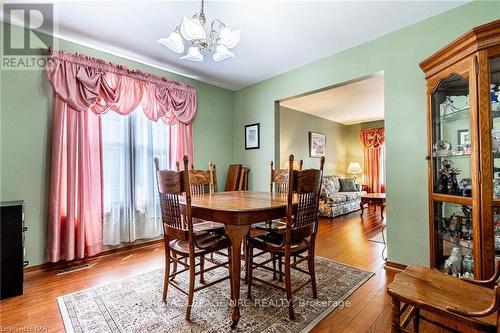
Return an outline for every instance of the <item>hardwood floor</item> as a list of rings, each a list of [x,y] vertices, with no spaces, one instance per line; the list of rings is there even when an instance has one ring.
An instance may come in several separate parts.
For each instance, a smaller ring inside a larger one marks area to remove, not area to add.
[[[383,245],[367,240],[382,228],[379,211],[375,215],[371,208],[365,214],[362,222],[358,211],[336,219],[321,219],[316,251],[317,255],[329,258],[377,273],[349,298],[350,306],[341,309],[337,309],[314,328],[313,332],[390,332],[390,300],[385,291],[387,283],[392,280],[395,272],[384,268],[384,262],[381,255]],[[156,269],[164,266],[163,247],[160,243],[151,246],[101,257],[89,262],[93,268],[57,275],[57,271],[43,271],[26,273],[24,295],[6,300],[0,302],[0,331],[47,332],[65,332],[59,312],[56,297]],[[428,332],[429,328],[422,324],[422,332]]]

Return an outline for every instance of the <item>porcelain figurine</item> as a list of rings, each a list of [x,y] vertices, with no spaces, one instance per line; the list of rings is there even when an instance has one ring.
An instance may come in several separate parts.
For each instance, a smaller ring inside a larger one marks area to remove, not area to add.
[[[453,161],[445,159],[441,161],[441,167],[439,171],[439,180],[437,184],[437,192],[447,194],[460,195],[461,193],[457,179],[457,177],[461,172],[461,170],[453,166]]]
[[[448,259],[446,259],[445,264],[445,272],[449,274],[451,273],[454,277],[459,277],[461,272],[462,258],[460,254],[459,249],[458,247],[454,247],[452,250],[450,255]]]
[[[500,102],[500,98],[499,94],[500,90],[500,86],[498,87],[497,88],[495,84],[491,84],[490,86],[490,90],[491,102],[495,103],[496,102]]]
[[[467,273],[471,274],[473,272],[474,262],[472,255],[465,255],[462,262],[462,268],[464,272],[464,274]]]
[[[495,251],[500,252],[500,236],[496,235],[495,234],[494,241],[494,245]]]
[[[450,156],[452,152],[452,145],[450,142],[443,140],[439,140],[433,145],[433,149],[435,156]]]
[[[493,183],[494,198],[500,198],[500,178],[497,178],[498,176],[494,178]]]

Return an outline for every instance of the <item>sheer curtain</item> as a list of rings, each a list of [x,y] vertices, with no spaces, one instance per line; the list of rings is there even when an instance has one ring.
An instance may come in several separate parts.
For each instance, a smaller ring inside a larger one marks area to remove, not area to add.
[[[127,116],[120,115],[114,112],[108,112],[102,116],[103,161],[104,179],[104,199],[103,245],[116,245],[141,239],[154,238],[162,235],[162,228],[160,207],[153,162],[154,157],[159,157],[161,166],[169,166],[168,156],[169,136],[170,126],[166,126],[163,122],[153,122],[148,119],[141,110],[136,110]]]

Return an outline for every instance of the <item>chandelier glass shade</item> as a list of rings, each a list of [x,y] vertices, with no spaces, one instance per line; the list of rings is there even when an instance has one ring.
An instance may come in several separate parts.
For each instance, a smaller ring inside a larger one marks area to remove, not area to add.
[[[187,53],[179,58],[183,59],[198,62],[205,60],[202,51],[208,50],[213,53],[212,57],[214,61],[218,62],[230,58],[235,58],[235,53],[229,50],[237,46],[240,41],[241,34],[241,30],[231,30],[219,19],[213,20],[210,26],[210,31],[207,32],[205,25],[206,21],[204,11],[204,0],[201,1],[201,9],[199,13],[194,14],[192,18],[184,17],[180,25],[173,30],[168,37],[159,39],[158,43],[162,44],[175,53],[181,54],[185,52],[187,44],[188,48]]]

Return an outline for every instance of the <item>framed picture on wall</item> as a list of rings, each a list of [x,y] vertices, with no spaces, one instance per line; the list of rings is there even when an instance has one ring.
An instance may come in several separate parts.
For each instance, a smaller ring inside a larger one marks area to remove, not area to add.
[[[246,125],[245,128],[245,148],[246,150],[253,149],[259,149],[260,147],[260,123],[255,124]]]
[[[325,155],[326,147],[326,136],[322,134],[311,132],[309,132],[309,153],[310,157],[321,157]]]

